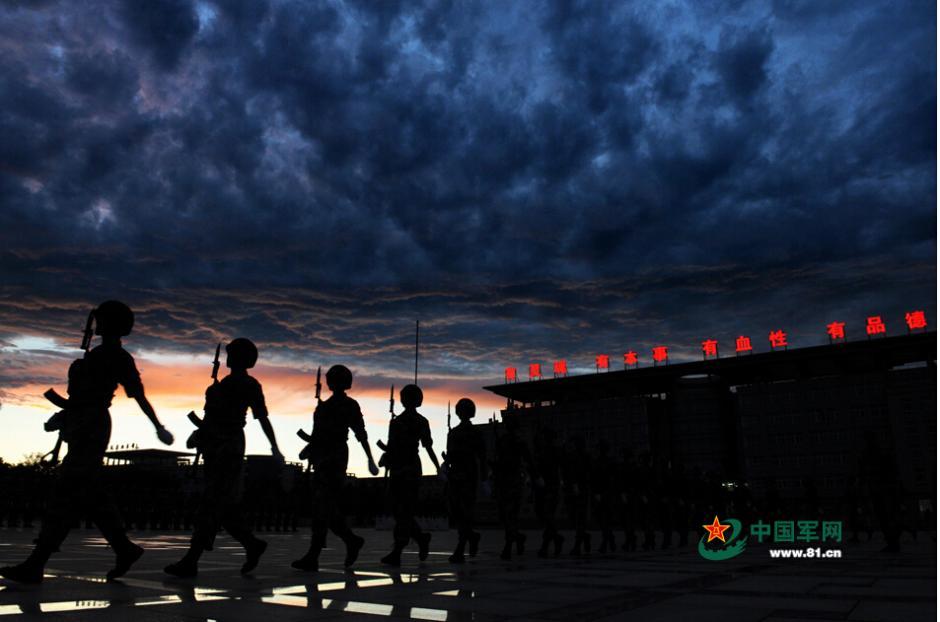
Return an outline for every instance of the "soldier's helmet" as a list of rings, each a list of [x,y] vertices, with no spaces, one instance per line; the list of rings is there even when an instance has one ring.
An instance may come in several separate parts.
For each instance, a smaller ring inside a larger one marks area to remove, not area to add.
[[[456,404],[455,409],[457,416],[463,419],[474,418],[476,409],[475,404],[470,398],[461,398]]]
[[[246,338],[236,338],[226,346],[227,360],[227,366],[231,368],[236,368],[247,369],[251,368],[256,364],[258,356],[258,352],[257,348],[253,342]]]
[[[400,401],[405,408],[416,408],[421,406],[423,402],[423,391],[416,385],[410,384],[403,387],[400,391]]]
[[[326,378],[327,386],[333,391],[345,391],[351,389],[353,378],[351,371],[345,365],[332,365],[326,373]]]
[[[131,309],[124,303],[114,300],[109,300],[102,303],[94,310],[95,330],[96,335],[122,337],[131,333],[134,323],[134,315]]]

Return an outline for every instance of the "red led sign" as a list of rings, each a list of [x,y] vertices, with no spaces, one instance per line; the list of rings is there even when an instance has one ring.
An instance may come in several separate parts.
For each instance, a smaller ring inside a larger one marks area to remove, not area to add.
[[[886,333],[886,328],[880,316],[867,317],[866,331],[869,336]]]
[[[845,323],[843,322],[833,322],[827,325],[827,332],[831,341],[840,340],[845,340],[845,331],[844,333]]]
[[[787,335],[784,331],[780,330],[777,330],[770,332],[768,337],[771,344],[772,350],[781,347],[786,348],[788,344],[787,341]]]
[[[926,329],[927,323],[925,316],[925,312],[921,310],[917,310],[915,311],[907,312],[905,315],[905,320],[908,326],[909,330]]]
[[[541,379],[542,376],[541,371],[541,365],[537,363],[529,364],[529,380]]]
[[[508,383],[517,381],[517,369],[514,367],[507,367],[505,370],[505,381]]]
[[[636,367],[638,364],[638,354],[634,351],[629,351],[624,354],[624,365]]]
[[[595,359],[596,368],[599,372],[600,369],[609,369],[609,356],[605,354],[603,355],[597,355]]]
[[[668,351],[666,346],[657,346],[652,349],[652,357],[655,363],[663,362],[668,360]]]
[[[704,358],[708,358],[709,356],[717,358],[718,354],[718,344],[717,340],[710,339],[702,342],[702,349]]]
[[[739,336],[736,340],[736,351],[738,354],[746,352],[751,352],[752,350],[751,339],[747,336]]]
[[[555,376],[567,376],[568,371],[567,366],[567,361],[563,359],[554,362],[553,371]]]

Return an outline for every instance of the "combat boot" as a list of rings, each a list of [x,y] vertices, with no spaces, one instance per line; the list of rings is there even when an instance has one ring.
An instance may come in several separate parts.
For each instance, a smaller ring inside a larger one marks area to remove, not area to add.
[[[246,560],[241,568],[240,572],[244,575],[249,573],[256,568],[261,557],[266,550],[268,545],[266,541],[256,538],[252,541],[245,544]]]
[[[361,536],[352,535],[345,540],[346,548],[346,555],[344,561],[344,567],[349,568],[354,564],[358,557],[360,551],[363,546],[365,541]]]
[[[116,558],[115,567],[108,571],[106,576],[109,581],[116,579],[124,575],[130,568],[144,554],[144,549],[139,546],[128,541],[126,546],[116,553]]]

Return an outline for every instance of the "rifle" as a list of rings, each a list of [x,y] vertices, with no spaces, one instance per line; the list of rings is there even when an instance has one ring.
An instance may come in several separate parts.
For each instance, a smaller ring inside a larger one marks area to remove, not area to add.
[[[446,476],[449,471],[449,463],[447,453],[446,451],[441,451],[441,461],[440,472]],[[447,409],[447,422],[448,440],[451,430],[451,402],[448,400]],[[445,449],[447,445],[447,440],[445,440]]]
[[[384,467],[384,477],[388,478],[388,467],[385,465],[388,446],[380,438],[376,443],[377,446],[383,453],[378,462],[378,465]],[[394,396],[394,385],[391,385],[390,393],[389,406],[390,419],[394,420],[395,416],[394,407],[395,403]]]
[[[315,450],[313,447],[314,436],[313,435],[313,428],[309,434],[302,428],[297,430],[297,436],[301,438],[307,445],[301,452],[299,458],[307,460],[307,473],[311,470],[314,459],[313,454]],[[315,397],[318,407],[321,402],[321,374],[322,368],[318,366],[315,388]]]
[[[62,444],[64,440],[63,433],[65,427],[69,405],[69,400],[56,392],[55,388],[50,388],[43,394],[46,399],[61,410],[53,415],[45,422],[44,427],[45,431],[58,431],[58,436],[54,448],[46,455],[50,455],[50,463],[54,466],[58,464]],[[94,334],[95,314],[95,308],[87,316],[80,347],[83,351],[83,359],[87,357]]]
[[[196,429],[187,440],[187,448],[196,448],[196,454],[192,466],[192,477],[196,476],[198,465],[201,455],[200,436],[199,431],[203,424],[203,420],[198,417],[193,410],[187,414],[187,417]],[[212,366],[211,377],[214,385],[218,384],[218,374],[220,366],[220,359],[221,341],[217,346]]]

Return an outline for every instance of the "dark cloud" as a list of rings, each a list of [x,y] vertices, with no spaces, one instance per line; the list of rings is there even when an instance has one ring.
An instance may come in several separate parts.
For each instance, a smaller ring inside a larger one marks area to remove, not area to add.
[[[158,67],[164,70],[174,70],[199,27],[199,21],[193,3],[188,0],[161,0],[157,2],[139,2],[135,0],[123,0],[120,13],[127,27],[128,40],[148,52]]]
[[[670,342],[692,357],[702,336],[761,335],[779,324],[813,344],[830,316],[861,322],[867,313],[884,313],[897,328],[907,306],[924,308],[935,318],[936,92],[935,6],[921,1],[899,12],[892,2],[690,2],[686,5],[610,2],[216,2],[113,3],[92,9],[80,3],[6,3],[0,10],[0,338],[42,333],[70,341],[88,306],[100,298],[123,297],[140,309],[139,348],[192,350],[237,333],[252,336],[285,361],[350,357],[379,375],[408,370],[414,317],[427,324],[428,371],[442,378],[487,378],[506,363],[530,357],[590,357],[590,352]]]

